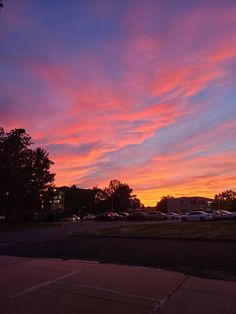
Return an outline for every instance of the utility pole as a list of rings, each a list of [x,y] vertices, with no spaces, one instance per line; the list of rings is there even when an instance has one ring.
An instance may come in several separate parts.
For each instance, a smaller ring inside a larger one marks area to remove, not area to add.
[[[113,194],[111,197],[111,210],[113,213],[114,207],[114,203]]]

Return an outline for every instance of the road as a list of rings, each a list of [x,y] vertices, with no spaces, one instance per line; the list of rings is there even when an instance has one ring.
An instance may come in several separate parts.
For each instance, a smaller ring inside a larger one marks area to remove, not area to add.
[[[16,231],[5,231],[0,233],[0,245],[5,242],[10,244],[16,242],[34,242],[32,243],[51,240],[64,239],[68,238],[69,234],[73,232],[85,231],[90,230],[94,230],[102,228],[108,228],[116,226],[128,225],[139,224],[156,224],[175,223],[178,221],[171,221],[139,222],[128,222],[124,221],[118,222],[92,222],[86,221],[82,223],[78,222],[74,223],[68,223],[66,222],[58,226],[53,227],[41,228],[37,228],[33,230],[28,229]]]
[[[103,227],[110,227],[110,223],[76,223],[43,230],[29,230],[9,232],[0,232],[0,255],[24,256],[35,257],[47,257],[69,259],[77,259],[98,260],[104,262],[123,264],[149,266],[178,271],[188,274],[203,277],[236,281],[236,242],[218,241],[171,240],[163,239],[141,239],[109,238],[76,238],[68,236],[70,232],[81,230],[86,230]]]

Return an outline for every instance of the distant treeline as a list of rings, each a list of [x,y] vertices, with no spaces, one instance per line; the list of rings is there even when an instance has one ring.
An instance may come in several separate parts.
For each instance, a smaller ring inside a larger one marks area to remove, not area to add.
[[[75,213],[82,210],[93,213],[105,210],[111,210],[118,211],[130,208],[136,208],[141,206],[141,202],[136,196],[132,194],[133,190],[128,184],[115,180],[110,181],[109,186],[103,189],[96,187],[89,189],[82,189],[74,185],[70,187],[65,186],[57,188],[53,185],[55,174],[50,172],[50,168],[53,163],[49,158],[49,154],[43,148],[39,148],[31,149],[32,140],[29,134],[23,129],[15,129],[5,133],[4,128],[0,128],[0,216],[4,216],[6,219],[41,211],[57,210],[70,213]]]
[[[59,210],[61,206],[64,208],[65,214],[71,215],[72,214],[77,214],[82,211],[85,213],[98,213],[104,211],[120,211],[125,210],[129,208],[140,208],[142,205],[140,201],[136,196],[132,194],[133,190],[128,185],[117,180],[111,180],[107,188],[103,188],[94,187],[91,189],[82,189],[74,185],[70,187],[65,186],[57,188],[51,188],[45,193],[45,197],[44,204],[46,210],[52,208],[51,200],[54,200],[54,206],[57,206],[57,201],[58,199]]]

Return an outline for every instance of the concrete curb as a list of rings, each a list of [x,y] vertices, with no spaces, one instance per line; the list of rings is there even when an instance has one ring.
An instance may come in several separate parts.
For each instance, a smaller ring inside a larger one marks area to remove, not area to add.
[[[133,236],[105,235],[80,234],[75,232],[68,233],[70,234],[68,235],[72,237],[87,238],[102,238],[127,239],[142,239],[165,240],[174,240],[193,241],[199,241],[206,242],[204,241],[217,242],[236,242],[236,239],[218,239],[196,238],[176,237],[168,237],[162,236],[158,237],[152,236],[154,237],[148,236]]]

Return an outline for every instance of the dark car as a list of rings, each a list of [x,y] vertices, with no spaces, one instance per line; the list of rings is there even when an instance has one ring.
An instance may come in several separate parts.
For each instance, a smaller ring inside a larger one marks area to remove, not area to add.
[[[127,212],[119,212],[118,214],[123,218],[120,220],[127,220],[127,218],[130,214]]]
[[[143,212],[132,212],[134,213],[130,213],[130,215],[125,219],[128,221],[146,221],[147,219],[147,214]]]
[[[114,217],[112,213],[110,212],[103,212],[105,213],[101,213],[97,215],[94,217],[94,221],[114,221]]]
[[[165,220],[167,219],[167,215],[166,215],[163,213],[159,211],[153,211],[151,212],[147,212],[147,219],[150,220],[154,220],[152,221],[159,220]]]
[[[124,216],[120,215],[120,213],[112,212],[111,213],[113,217],[114,221],[120,221],[124,220]]]

